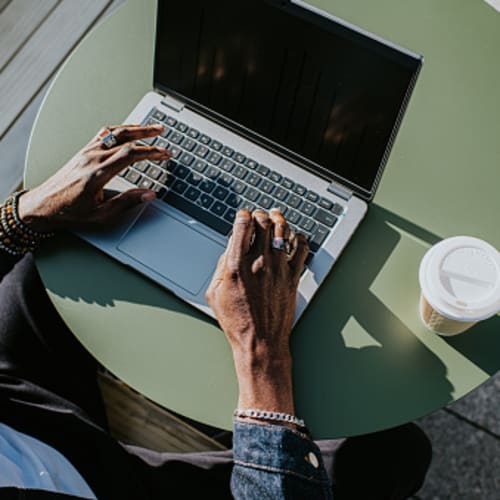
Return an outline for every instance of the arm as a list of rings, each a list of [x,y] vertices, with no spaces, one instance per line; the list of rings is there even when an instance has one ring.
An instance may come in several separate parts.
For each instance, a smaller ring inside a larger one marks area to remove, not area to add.
[[[231,345],[239,386],[238,408],[243,409],[257,409],[295,415],[292,379],[292,361],[289,344],[295,310],[297,288],[308,250],[306,238],[299,234],[295,240],[295,249],[289,257],[286,252],[271,248],[272,237],[289,239],[290,233],[287,223],[279,211],[272,210],[270,216],[259,210],[251,214],[245,210],[238,212],[227,250],[220,260],[207,294],[207,299],[214,311]],[[238,417],[234,425],[234,467],[232,479],[232,493],[237,498],[307,499],[331,498],[331,490],[318,448],[310,438],[293,424]]]

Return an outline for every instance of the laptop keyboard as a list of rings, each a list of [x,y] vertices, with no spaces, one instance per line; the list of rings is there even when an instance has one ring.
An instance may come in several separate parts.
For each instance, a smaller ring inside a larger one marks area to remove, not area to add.
[[[140,142],[169,149],[174,154],[171,160],[160,162],[140,161],[121,172],[120,176],[138,187],[156,190],[159,199],[184,212],[226,237],[230,233],[237,210],[245,208],[251,211],[259,208],[267,211],[272,208],[279,208],[287,220],[292,230],[305,234],[308,238],[311,252],[315,253],[336,225],[339,217],[344,213],[344,207],[323,197],[251,158],[154,108],[143,124],[148,125],[161,123],[165,128],[160,136],[146,139]]]

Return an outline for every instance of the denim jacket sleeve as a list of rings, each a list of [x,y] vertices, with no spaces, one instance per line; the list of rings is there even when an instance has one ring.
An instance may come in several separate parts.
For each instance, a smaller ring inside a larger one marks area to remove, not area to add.
[[[306,435],[281,425],[246,423],[235,419],[233,444],[234,466],[231,481],[231,490],[235,499],[251,500],[256,499],[288,500],[303,499],[313,500],[318,499],[332,499],[332,489],[322,459],[320,451],[316,444]]]

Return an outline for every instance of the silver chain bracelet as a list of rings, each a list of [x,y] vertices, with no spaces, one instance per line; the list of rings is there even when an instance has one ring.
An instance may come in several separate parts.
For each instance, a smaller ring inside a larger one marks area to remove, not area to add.
[[[304,420],[300,419],[296,416],[284,413],[275,412],[271,411],[267,411],[256,409],[235,409],[234,414],[235,417],[240,417],[252,418],[260,420],[264,420],[284,422],[294,424],[300,428],[304,428],[305,426]]]

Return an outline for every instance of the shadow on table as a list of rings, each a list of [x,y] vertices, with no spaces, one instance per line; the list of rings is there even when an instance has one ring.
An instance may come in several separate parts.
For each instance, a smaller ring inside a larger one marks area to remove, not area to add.
[[[334,422],[340,436],[364,433],[408,421],[442,407],[453,400],[452,392],[454,388],[448,379],[445,365],[371,290],[372,285],[401,238],[400,230],[419,241],[414,243],[422,247],[422,255],[427,247],[439,241],[439,237],[379,206],[372,204],[365,219],[333,270],[331,276],[319,291],[314,301],[314,308],[306,313],[298,325],[297,334],[291,339],[294,353],[294,373],[298,407],[303,409],[303,413],[312,417],[311,428],[321,435]],[[447,342],[487,372],[492,374],[499,366],[497,333],[491,322],[477,327],[471,336],[467,334]],[[417,311],[418,295],[413,281],[406,291],[403,286],[399,293],[408,295],[409,307]],[[416,281],[419,260],[417,256],[409,273]],[[353,345],[352,336],[360,335],[362,341]],[[353,394],[356,389],[360,395]]]
[[[333,419],[339,436],[357,434],[407,421],[441,407],[452,401],[453,387],[448,379],[445,365],[370,289],[401,238],[400,230],[419,240],[416,244],[424,248],[439,241],[439,237],[379,206],[373,204],[363,222],[327,280],[318,292],[311,307],[300,321],[292,338],[297,406],[305,409],[303,414],[312,416],[311,427],[318,437],[324,434],[323,429],[329,429]],[[46,286],[57,296],[113,307],[116,301],[124,301],[169,309],[214,325],[211,319],[135,272],[123,272],[123,266],[75,237],[66,234],[37,263],[50,272],[43,273]],[[500,317],[475,327],[472,333],[446,341],[488,373],[494,373],[499,365],[497,331]],[[368,340],[359,347],[347,344],[342,334],[347,324],[356,322],[355,326]],[[418,297],[411,295],[407,299],[416,312]],[[360,392],[359,397],[352,394],[353,386]],[[407,290],[401,288],[400,294],[408,294]],[[408,289],[415,290],[415,281]],[[414,264],[418,270],[418,258]]]

